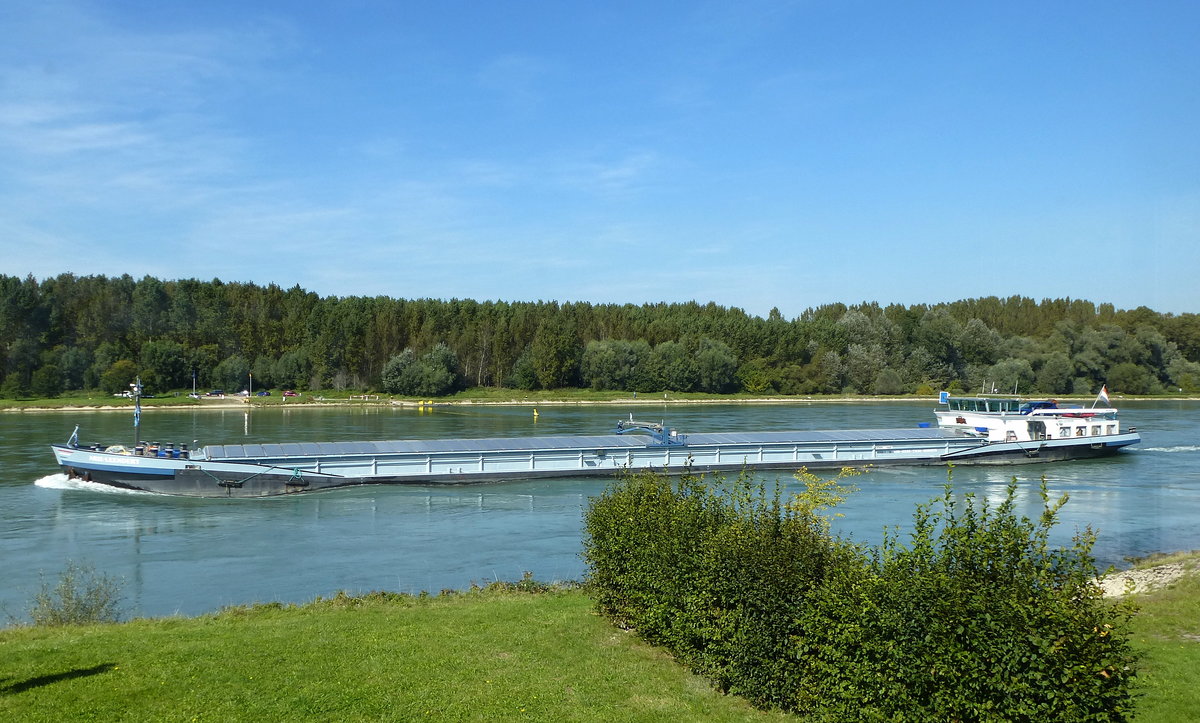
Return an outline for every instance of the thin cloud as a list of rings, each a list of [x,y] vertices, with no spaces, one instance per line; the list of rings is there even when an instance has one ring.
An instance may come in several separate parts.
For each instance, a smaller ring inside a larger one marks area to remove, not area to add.
[[[493,59],[481,68],[477,75],[477,81],[481,87],[498,95],[503,106],[511,112],[524,114],[533,112],[543,105],[545,94],[542,85],[551,71],[549,64],[535,56],[519,54],[506,54]]]
[[[657,152],[649,150],[630,150],[609,159],[568,162],[558,169],[558,176],[564,185],[597,194],[610,195],[630,194],[642,190],[653,183],[654,174],[662,167],[662,158]]]

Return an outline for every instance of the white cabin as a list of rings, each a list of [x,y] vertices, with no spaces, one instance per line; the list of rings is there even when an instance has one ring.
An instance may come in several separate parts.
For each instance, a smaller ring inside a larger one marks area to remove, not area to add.
[[[986,438],[990,442],[1029,442],[1056,439],[1089,438],[1117,435],[1121,433],[1117,410],[1110,407],[1086,408],[1080,405],[1063,405],[1053,400],[1030,401],[1013,398],[989,397],[953,397],[943,394],[941,401],[946,408],[934,410],[940,427]]]

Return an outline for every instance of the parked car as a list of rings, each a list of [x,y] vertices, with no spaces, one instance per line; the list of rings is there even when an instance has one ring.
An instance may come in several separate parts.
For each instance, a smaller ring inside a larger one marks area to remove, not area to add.
[[[271,396],[271,392],[269,391],[264,390],[259,392],[258,393],[257,391],[256,396],[261,397]]]
[[[213,397],[223,397],[226,393],[220,389],[215,389],[206,393],[206,396]]]
[[[287,397],[297,397],[300,395],[296,392],[291,390],[286,390],[282,392],[282,396]]]

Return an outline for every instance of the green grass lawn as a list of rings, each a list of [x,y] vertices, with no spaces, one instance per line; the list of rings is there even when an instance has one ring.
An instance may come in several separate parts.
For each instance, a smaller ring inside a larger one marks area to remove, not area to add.
[[[755,711],[740,699],[721,695],[658,651],[592,614],[590,601],[579,591],[542,593],[480,592],[430,598],[376,596],[357,601],[326,601],[298,607],[262,606],[189,619],[173,618],[65,628],[16,628],[0,631],[0,719],[29,721],[98,720],[477,720],[520,719],[556,721],[777,720],[785,716]]]
[[[1138,721],[1173,723],[1185,721],[1200,721],[1200,577],[1193,575],[1185,578],[1167,588],[1140,595],[1136,598],[1141,609],[1133,622],[1135,646],[1143,653],[1139,674],[1143,694],[1137,705]]]
[[[96,720],[411,720],[700,721],[784,720],[788,715],[755,711],[738,698],[721,695],[660,652],[594,614],[589,599],[577,589],[536,594],[506,591],[482,591],[423,598],[383,594],[319,601],[303,606],[269,605],[230,609],[210,616],[136,620],[122,624],[50,628],[23,627],[0,630],[0,719],[29,721]],[[1200,721],[1200,578],[1189,578],[1167,589],[1140,597],[1141,611],[1135,620],[1135,642],[1144,655],[1137,721]]]

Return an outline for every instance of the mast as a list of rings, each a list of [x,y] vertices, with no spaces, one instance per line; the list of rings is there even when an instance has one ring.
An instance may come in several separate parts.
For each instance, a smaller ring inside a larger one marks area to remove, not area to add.
[[[143,389],[139,374],[134,383],[130,383],[131,390],[134,401],[134,413],[133,418],[134,434],[133,447],[135,450],[139,442],[140,412],[141,414],[140,401]]]

